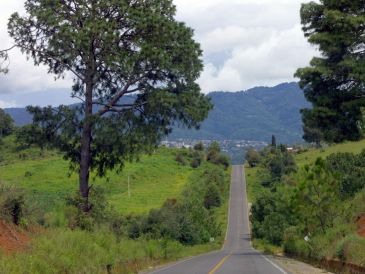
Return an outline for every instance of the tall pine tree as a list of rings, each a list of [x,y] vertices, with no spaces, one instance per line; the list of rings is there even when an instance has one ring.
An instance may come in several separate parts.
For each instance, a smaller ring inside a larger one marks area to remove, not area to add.
[[[306,97],[313,105],[312,109],[301,110],[304,124],[305,139],[310,142],[318,142],[322,140],[329,142],[341,142],[345,140],[357,140],[363,136],[363,109],[365,102],[365,0],[320,0],[319,3],[313,2],[301,5],[301,18],[304,32],[310,43],[318,47],[321,56],[313,58],[309,67],[299,69],[295,75],[300,78],[300,85],[303,89]]]
[[[207,97],[200,93],[200,89],[196,82],[203,67],[201,59],[202,52],[198,43],[193,40],[193,31],[184,24],[175,20],[176,9],[171,0],[136,0],[132,1],[120,0],[64,0],[60,1],[40,0],[26,0],[24,17],[15,12],[10,18],[8,28],[16,46],[38,65],[47,65],[50,73],[62,78],[67,72],[73,75],[74,82],[72,96],[80,99],[80,105],[76,107],[62,106],[56,109],[32,107],[27,108],[34,116],[33,127],[36,133],[41,133],[44,137],[37,138],[64,152],[66,159],[70,160],[72,168],[79,173],[80,194],[83,199],[82,209],[87,212],[92,208],[88,200],[90,187],[89,180],[92,171],[96,171],[98,175],[103,176],[107,170],[123,167],[124,162],[135,159],[139,154],[154,147],[164,135],[168,134],[177,123],[190,127],[198,127],[207,115],[211,105]],[[8,57],[2,52],[2,57]]]

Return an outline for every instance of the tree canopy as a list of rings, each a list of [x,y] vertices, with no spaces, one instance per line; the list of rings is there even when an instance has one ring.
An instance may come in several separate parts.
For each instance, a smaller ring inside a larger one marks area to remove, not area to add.
[[[14,128],[14,122],[10,115],[6,113],[3,109],[0,109],[0,138],[3,137],[10,135],[13,132]]]
[[[365,73],[364,69],[365,59],[365,19],[365,0],[346,0],[342,1],[330,0],[320,0],[322,1],[303,4],[301,10],[301,19],[304,33],[310,43],[318,47],[321,56],[313,58],[309,67],[299,69],[295,75],[300,78],[300,85],[304,90],[306,98],[313,104],[313,108],[302,110],[305,134],[304,138],[308,141],[318,143],[319,139],[329,142],[341,142],[345,140],[356,140],[362,137],[364,121],[363,116],[365,103],[364,90]]]
[[[47,140],[48,145],[62,150],[74,169],[80,173],[80,192],[86,203],[90,189],[89,182],[90,171],[96,170],[99,175],[105,175],[107,170],[117,167],[122,168],[125,161],[135,159],[139,153],[147,151],[156,145],[162,137],[169,133],[176,124],[198,128],[201,121],[205,119],[211,107],[209,100],[202,94],[196,81],[202,69],[200,45],[193,40],[193,31],[183,23],[175,20],[176,9],[171,0],[134,1],[116,0],[101,1],[81,0],[50,1],[46,0],[26,0],[25,5],[26,12],[24,16],[14,13],[9,20],[8,30],[16,45],[25,54],[33,60],[35,65],[47,65],[50,72],[61,78],[71,73],[74,83],[71,96],[80,99],[81,105],[71,107],[61,106],[55,109],[51,107],[44,108],[28,107],[28,111],[34,115],[34,128],[44,136],[37,140]]]

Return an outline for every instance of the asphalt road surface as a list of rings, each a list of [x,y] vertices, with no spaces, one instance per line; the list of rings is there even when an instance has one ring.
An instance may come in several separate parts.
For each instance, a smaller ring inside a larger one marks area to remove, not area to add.
[[[246,183],[243,166],[233,166],[231,183],[230,198],[229,221],[226,239],[224,246],[222,250],[206,254],[177,262],[177,263],[166,266],[149,273],[151,274],[242,274],[290,274],[253,249],[251,245],[249,224],[248,217],[248,208],[246,190]]]

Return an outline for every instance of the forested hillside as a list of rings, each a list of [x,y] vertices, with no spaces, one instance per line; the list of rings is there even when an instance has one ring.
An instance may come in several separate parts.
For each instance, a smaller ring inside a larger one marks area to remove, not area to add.
[[[170,138],[175,139],[183,138],[186,139],[203,139],[222,140],[226,139],[268,141],[274,133],[281,143],[297,143],[302,142],[302,123],[299,110],[309,106],[301,90],[296,83],[285,83],[274,87],[257,87],[249,90],[234,93],[226,92],[213,92],[210,95],[214,108],[210,113],[208,118],[203,124],[199,131],[194,130],[176,129]],[[23,125],[31,122],[31,117],[26,113],[25,109],[5,109],[14,118],[16,125]]]
[[[208,119],[203,124],[199,131],[192,131],[178,129],[171,137],[177,138],[208,139],[238,139],[264,141],[270,140],[273,134],[277,136],[278,140],[282,143],[297,143],[302,142],[302,124],[300,114],[300,109],[309,106],[301,90],[296,83],[285,83],[271,88],[265,87],[258,87],[245,91],[235,93],[223,92],[214,92],[210,94],[214,106],[214,110],[210,112]]]

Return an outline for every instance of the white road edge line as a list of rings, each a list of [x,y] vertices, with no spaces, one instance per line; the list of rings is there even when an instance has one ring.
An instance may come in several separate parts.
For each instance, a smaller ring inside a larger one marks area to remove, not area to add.
[[[161,268],[155,270],[151,272],[147,272],[147,274],[153,274],[158,273],[162,271],[166,270],[178,265],[192,260],[198,258],[209,255],[220,252],[216,250],[217,251],[214,251],[207,253],[196,256],[191,257],[174,263]]]
[[[288,274],[285,270],[280,267],[269,259],[260,253],[263,258],[276,268],[281,272],[283,273],[281,274]]]

